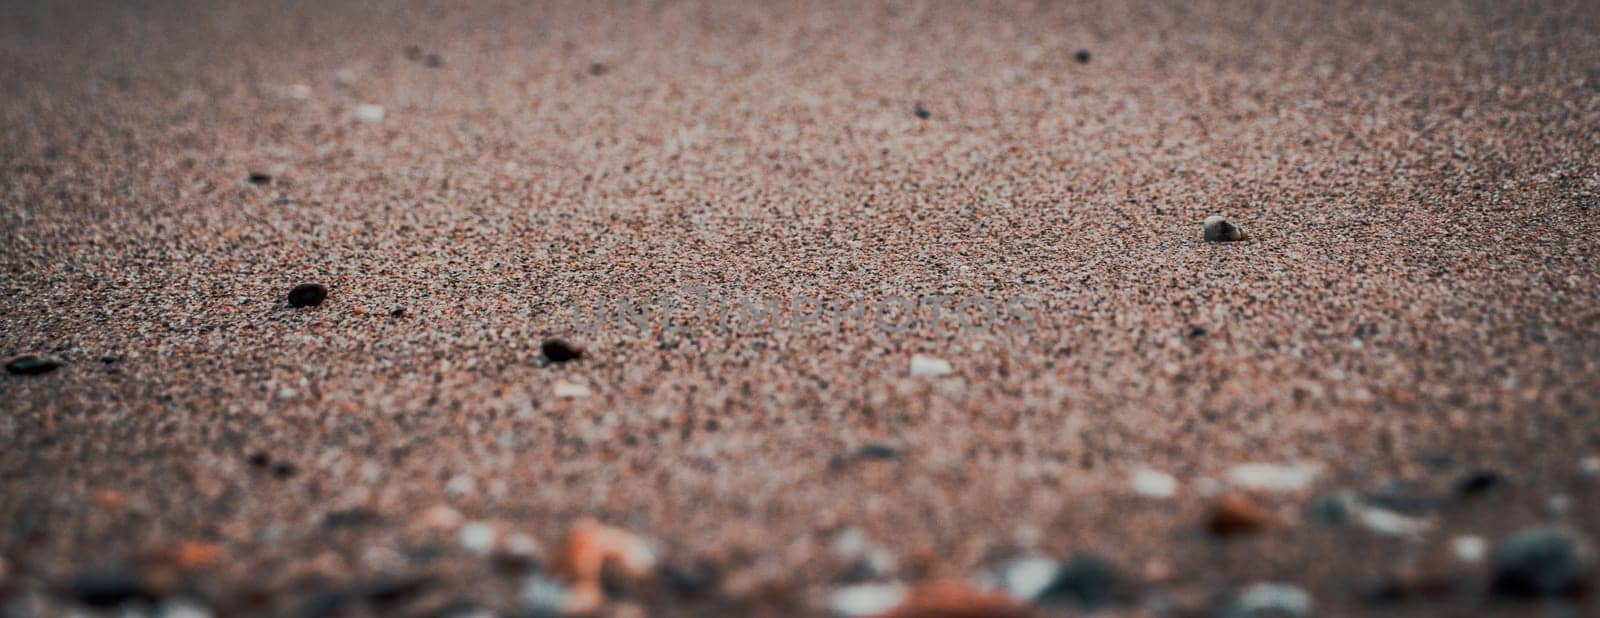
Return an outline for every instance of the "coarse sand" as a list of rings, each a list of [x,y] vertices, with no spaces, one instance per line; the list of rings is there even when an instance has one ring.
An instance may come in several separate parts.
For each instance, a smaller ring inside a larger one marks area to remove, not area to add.
[[[909,595],[902,613],[965,602],[1007,610],[1007,591],[1053,615],[1098,606],[1103,615],[1197,615],[1265,607],[1330,615],[1588,614],[1600,603],[1589,547],[1600,535],[1600,157],[1600,13],[1593,2],[530,2],[180,1],[0,2],[0,355],[65,365],[0,375],[0,608],[15,615],[58,615],[90,603],[242,615],[451,615],[476,609],[511,615],[587,602],[602,615],[821,615]],[[1566,532],[1524,537],[1570,547],[1577,579],[1538,602],[1497,595],[1485,546],[1540,525]],[[595,310],[692,296],[776,303],[780,315],[736,329],[688,304],[594,326]],[[1043,574],[1074,555],[1071,586],[1028,600],[1018,576],[996,593],[985,573]],[[875,321],[892,300],[926,298],[945,320]],[[1200,223],[1217,214],[1240,226],[1243,242],[1204,242]],[[327,286],[321,305],[290,308],[288,292],[303,282]],[[564,343],[561,363],[540,351],[549,337]]]

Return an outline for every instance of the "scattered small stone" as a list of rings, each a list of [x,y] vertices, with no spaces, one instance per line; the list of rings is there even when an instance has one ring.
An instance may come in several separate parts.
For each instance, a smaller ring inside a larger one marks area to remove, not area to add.
[[[301,283],[292,288],[287,297],[289,305],[294,308],[313,307],[318,306],[323,303],[327,295],[327,290],[325,286],[315,283]]]
[[[564,615],[570,603],[567,591],[560,583],[541,573],[536,572],[528,575],[519,591],[519,597],[530,614],[534,616],[545,616]]]
[[[564,380],[559,380],[552,386],[552,393],[555,397],[565,399],[573,399],[586,398],[592,395],[591,390],[585,385]]]
[[[1327,525],[1340,525],[1346,523],[1350,518],[1354,500],[1348,492],[1335,492],[1317,495],[1307,506],[1305,515],[1308,520],[1317,523]]]
[[[1238,227],[1222,216],[1210,216],[1205,219],[1203,223],[1204,240],[1211,242],[1227,242],[1244,240],[1244,234]]]
[[[1499,474],[1491,470],[1476,470],[1465,475],[1456,481],[1454,488],[1456,495],[1463,498],[1475,498],[1493,489],[1501,484],[1502,478]]]
[[[953,370],[951,364],[947,361],[937,358],[916,353],[911,359],[910,368],[910,376],[915,377],[935,377],[950,374]]]
[[[354,117],[358,120],[365,123],[374,124],[383,121],[386,116],[386,111],[383,106],[375,104],[359,104],[354,109]]]
[[[879,443],[869,443],[860,447],[856,453],[856,457],[862,459],[878,459],[883,460],[900,458],[900,450],[888,445]]]
[[[119,570],[100,570],[81,574],[72,578],[65,586],[64,592],[65,596],[85,605],[103,609],[114,608],[130,602],[151,603],[159,600],[159,595],[136,576]]]
[[[583,350],[559,338],[551,338],[543,341],[540,347],[543,358],[548,362],[557,364],[580,360],[584,354]]]
[[[1235,487],[1251,490],[1277,492],[1289,492],[1298,491],[1311,485],[1321,473],[1321,466],[1313,463],[1279,464],[1252,463],[1235,466],[1228,471],[1227,478],[1228,482]]]
[[[493,525],[487,522],[475,521],[464,524],[459,531],[459,543],[464,550],[477,554],[489,554],[495,547],[497,533]]]
[[[23,355],[13,359],[6,364],[6,371],[14,375],[39,375],[53,371],[64,365],[61,361],[51,358],[46,358],[30,355]]]
[[[442,59],[437,53],[429,53],[424,57],[423,62],[424,66],[428,68],[440,68],[442,65]]]
[[[882,615],[903,603],[907,596],[909,590],[901,583],[864,583],[848,586],[837,590],[831,595],[829,605],[834,613],[849,617]]]
[[[1222,615],[1231,618],[1297,617],[1310,615],[1313,605],[1310,595],[1302,589],[1291,584],[1270,582],[1261,582],[1252,585],[1239,592],[1227,606]]]
[[[1207,521],[1207,528],[1211,534],[1219,536],[1230,536],[1256,533],[1277,524],[1276,514],[1272,510],[1253,502],[1243,494],[1229,493],[1218,498],[1213,505]]]
[[[608,72],[608,67],[602,63],[596,62],[591,64],[588,71],[591,76],[601,76]]]
[[[297,473],[297,468],[293,463],[284,461],[276,461],[271,464],[269,468],[269,473],[280,480],[289,478],[293,476]]]
[[[1075,52],[1073,57],[1076,62],[1080,64],[1088,64],[1091,60],[1091,52],[1086,49],[1080,49]]]
[[[1580,471],[1584,476],[1592,478],[1600,477],[1600,457],[1590,456],[1582,459],[1579,467]]]
[[[1032,556],[1011,560],[1000,567],[998,573],[998,585],[1016,599],[1027,602],[1036,602],[1043,593],[1050,588],[1060,570],[1060,565],[1055,559],[1039,556]]]
[[[1453,555],[1460,561],[1466,563],[1477,563],[1482,561],[1487,554],[1488,548],[1487,541],[1483,537],[1467,535],[1456,537],[1450,541]]]
[[[403,55],[407,60],[414,61],[422,60],[423,53],[422,49],[416,45],[407,45],[403,50]]]
[[[1365,528],[1380,535],[1393,536],[1419,534],[1430,529],[1432,525],[1429,521],[1408,516],[1378,507],[1363,506],[1356,510],[1357,521]]]
[[[356,74],[352,69],[345,68],[336,70],[333,74],[335,85],[342,88],[346,88],[354,85],[358,79]]]
[[[931,111],[921,103],[915,105],[913,112],[917,118],[925,120],[931,117]]]
[[[357,507],[357,508],[334,510],[325,514],[323,522],[325,527],[332,528],[352,527],[377,523],[382,519],[378,513],[370,509]]]
[[[1079,553],[1061,565],[1053,580],[1038,597],[1039,603],[1052,604],[1067,603],[1083,610],[1092,612],[1111,603],[1116,576],[1113,567],[1104,559],[1094,553]]]
[[[1557,528],[1539,527],[1522,530],[1500,541],[1493,550],[1490,558],[1494,575],[1493,588],[1497,594],[1515,597],[1538,597],[1572,595],[1581,590],[1586,576],[1594,567],[1594,551],[1586,542],[1571,532]]]
[[[247,177],[247,181],[251,184],[258,185],[264,185],[272,182],[273,178],[270,174],[259,172],[250,172]]]
[[[476,490],[477,486],[477,480],[468,474],[458,474],[447,481],[445,487],[446,493],[453,496],[461,496],[469,494]]]
[[[1135,493],[1145,497],[1158,498],[1169,498],[1175,495],[1179,486],[1178,480],[1171,475],[1161,471],[1146,467],[1142,467],[1134,470],[1130,478],[1130,483]]]
[[[389,312],[390,317],[395,318],[402,318],[406,316],[406,310],[404,307],[396,306]]]
[[[1571,497],[1565,494],[1554,494],[1547,499],[1546,508],[1550,514],[1558,517],[1566,515],[1569,511],[1571,507],[1572,501]]]
[[[271,458],[267,453],[258,451],[249,455],[246,460],[249,465],[256,468],[266,468],[271,462]]]

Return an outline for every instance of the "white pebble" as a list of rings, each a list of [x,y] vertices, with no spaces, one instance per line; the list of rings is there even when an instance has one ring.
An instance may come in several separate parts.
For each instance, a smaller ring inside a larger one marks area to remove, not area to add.
[[[1263,616],[1305,616],[1311,613],[1313,605],[1310,595],[1302,589],[1291,584],[1263,582],[1251,585],[1237,596],[1227,615],[1244,617]]]
[[[920,354],[916,354],[911,358],[910,373],[911,377],[933,377],[946,375],[952,372],[952,367],[948,361],[933,357]]]
[[[1179,484],[1178,480],[1170,474],[1150,468],[1140,467],[1132,473],[1130,480],[1133,490],[1140,495],[1155,498],[1168,498],[1176,494]]]
[[[1431,523],[1425,520],[1410,517],[1383,509],[1371,507],[1363,507],[1356,512],[1358,522],[1364,527],[1373,532],[1388,536],[1419,534],[1426,531],[1431,527]]]
[[[1467,563],[1477,563],[1482,561],[1487,553],[1487,541],[1480,536],[1458,536],[1451,541],[1452,551],[1458,560]]]
[[[354,107],[354,115],[357,120],[368,123],[377,123],[383,121],[386,115],[386,109],[380,105],[372,104],[362,104]]]
[[[462,526],[459,539],[461,547],[465,550],[473,553],[486,554],[493,550],[495,544],[496,532],[494,526],[486,522],[474,521]]]
[[[476,481],[470,476],[465,474],[461,474],[450,479],[447,483],[445,488],[446,492],[452,495],[464,495],[470,493],[476,489]]]
[[[1280,464],[1258,463],[1239,464],[1228,470],[1227,479],[1233,486],[1246,489],[1279,492],[1294,492],[1308,487],[1321,474],[1321,466],[1313,463]]]
[[[1581,460],[1580,465],[1580,470],[1583,475],[1590,477],[1600,477],[1600,457],[1590,456]]]
[[[1009,562],[1003,568],[1000,574],[1000,584],[1008,594],[1017,599],[1027,602],[1032,602],[1051,585],[1060,569],[1059,564],[1053,559],[1042,557],[1028,557]]]
[[[568,399],[583,398],[589,397],[592,394],[589,388],[585,385],[562,380],[555,383],[552,391],[555,397]]]
[[[830,601],[830,607],[837,614],[851,617],[883,614],[901,604],[907,596],[907,591],[904,585],[896,583],[869,583],[845,587],[834,592]]]

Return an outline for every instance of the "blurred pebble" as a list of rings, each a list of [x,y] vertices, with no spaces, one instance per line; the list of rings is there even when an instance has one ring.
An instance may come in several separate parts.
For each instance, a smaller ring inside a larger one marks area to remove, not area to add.
[[[608,67],[602,63],[596,62],[591,64],[588,71],[591,76],[601,76],[608,72]]]
[[[1565,494],[1554,494],[1549,497],[1547,501],[1546,507],[1549,513],[1556,516],[1566,515],[1570,510],[1572,501],[1571,497]]]
[[[920,119],[927,119],[931,117],[931,111],[921,103],[917,103],[913,111],[915,116]]]
[[[1203,238],[1209,242],[1227,242],[1243,240],[1244,236],[1241,229],[1223,217],[1219,216],[1206,217],[1203,223]]]
[[[1581,460],[1579,468],[1581,473],[1586,476],[1591,478],[1600,477],[1600,457],[1590,456]]]
[[[1279,492],[1291,492],[1303,489],[1311,485],[1320,474],[1322,466],[1312,463],[1280,464],[1257,463],[1235,465],[1227,472],[1227,481],[1234,487],[1251,490]]]
[[[353,70],[346,68],[335,71],[333,76],[335,84],[340,87],[349,87],[354,85],[357,80],[357,75]]]
[[[1222,496],[1216,500],[1212,506],[1207,522],[1207,530],[1216,536],[1229,536],[1259,532],[1277,523],[1277,517],[1272,510],[1253,502],[1243,494],[1231,493]]]
[[[1488,550],[1487,542],[1482,537],[1468,535],[1455,537],[1451,541],[1451,549],[1454,556],[1460,561],[1466,563],[1480,563],[1486,555]]]
[[[475,521],[464,524],[459,531],[459,541],[461,548],[471,553],[482,554],[488,554],[495,548],[496,530],[492,524],[480,521]]]
[[[543,341],[540,347],[541,353],[546,361],[553,363],[564,363],[581,359],[583,355],[583,351],[561,339],[551,338]]]
[[[863,459],[895,459],[900,457],[900,451],[893,447],[885,444],[877,443],[869,443],[860,447],[856,452],[856,457]]]
[[[952,367],[948,361],[937,358],[916,353],[911,359],[910,368],[910,376],[915,377],[933,377],[946,375],[952,372]]]
[[[472,476],[465,474],[461,474],[453,477],[446,482],[445,491],[449,494],[455,496],[459,496],[468,494],[476,490],[477,485],[476,481]]]
[[[38,375],[50,372],[64,365],[61,361],[29,355],[23,355],[15,358],[7,363],[5,367],[7,372],[16,375]]]
[[[155,614],[159,618],[209,618],[214,615],[208,608],[194,601],[186,599],[169,599],[161,604]]]
[[[1056,560],[1040,556],[1034,556],[1014,559],[1002,565],[998,573],[998,585],[1016,599],[1034,603],[1050,586],[1055,579],[1060,567]]]
[[[273,177],[269,174],[261,172],[252,172],[247,175],[247,182],[256,185],[264,185],[269,183],[272,181]]]
[[[1086,64],[1090,62],[1092,57],[1090,51],[1086,49],[1079,49],[1074,54],[1074,60],[1080,64]]]
[[[566,399],[586,398],[592,395],[591,390],[585,385],[562,380],[558,380],[552,387],[552,393],[555,397]]]
[[[832,611],[842,616],[872,616],[884,614],[904,602],[908,592],[904,584],[894,583],[865,583],[845,587],[834,591],[830,598],[829,606]]]
[[[1143,496],[1155,498],[1168,498],[1175,495],[1179,484],[1177,479],[1171,475],[1161,471],[1145,467],[1141,467],[1134,470],[1130,479],[1130,484],[1136,493]]]
[[[442,67],[442,59],[438,54],[430,53],[423,58],[423,63],[426,68],[438,68]]]
[[[1431,523],[1426,520],[1411,517],[1381,508],[1368,506],[1362,506],[1356,510],[1357,521],[1368,530],[1382,535],[1391,536],[1419,534],[1431,528]]]
[[[284,461],[272,462],[268,469],[269,473],[280,480],[289,478],[297,473],[297,468],[293,463]]]
[[[464,518],[457,510],[446,505],[437,505],[430,508],[421,515],[419,519],[420,523],[427,527],[439,530],[450,530],[462,525]]]
[[[1231,618],[1297,617],[1310,615],[1313,605],[1310,595],[1302,589],[1291,584],[1268,582],[1260,582],[1252,585],[1239,592],[1227,606],[1221,615]]]
[[[1113,598],[1113,587],[1116,577],[1113,567],[1099,555],[1083,552],[1075,555],[1060,566],[1054,578],[1037,599],[1040,603],[1051,604],[1067,603],[1085,611],[1094,611],[1109,604]]]
[[[72,578],[65,587],[65,595],[79,603],[98,608],[113,608],[129,602],[151,603],[157,600],[158,595],[135,576],[121,570],[99,570],[80,574]]]
[[[518,595],[528,613],[534,616],[563,615],[568,604],[568,593],[561,584],[541,573],[534,573],[527,576],[519,590]]]
[[[292,307],[297,308],[318,306],[326,299],[327,291],[325,286],[315,283],[302,283],[293,287],[287,296],[288,304]]]
[[[354,109],[354,117],[361,122],[370,123],[378,123],[384,120],[387,112],[383,106],[375,104],[359,104]]]
[[[1491,470],[1476,470],[1465,475],[1458,479],[1454,486],[1454,490],[1457,495],[1464,498],[1471,498],[1479,496],[1498,486],[1502,481],[1501,475]]]
[[[1349,520],[1353,502],[1353,497],[1347,492],[1336,492],[1318,495],[1309,503],[1306,509],[1306,518],[1315,523],[1327,525],[1337,525],[1345,523]]]
[[[1576,592],[1594,565],[1594,552],[1584,540],[1565,530],[1545,527],[1522,530],[1500,541],[1494,548],[1490,557],[1494,576],[1493,588],[1495,592],[1506,596],[1523,597],[1559,596]]]

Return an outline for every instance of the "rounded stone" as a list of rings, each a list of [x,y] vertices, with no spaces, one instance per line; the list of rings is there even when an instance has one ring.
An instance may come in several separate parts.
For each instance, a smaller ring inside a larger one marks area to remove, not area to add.
[[[1244,234],[1240,228],[1222,216],[1212,216],[1206,218],[1203,223],[1204,239],[1209,242],[1227,242],[1240,241],[1244,239]]]
[[[302,283],[292,288],[288,295],[288,302],[291,307],[299,308],[304,307],[314,307],[319,305],[326,299],[327,291],[325,286],[315,283]]]

